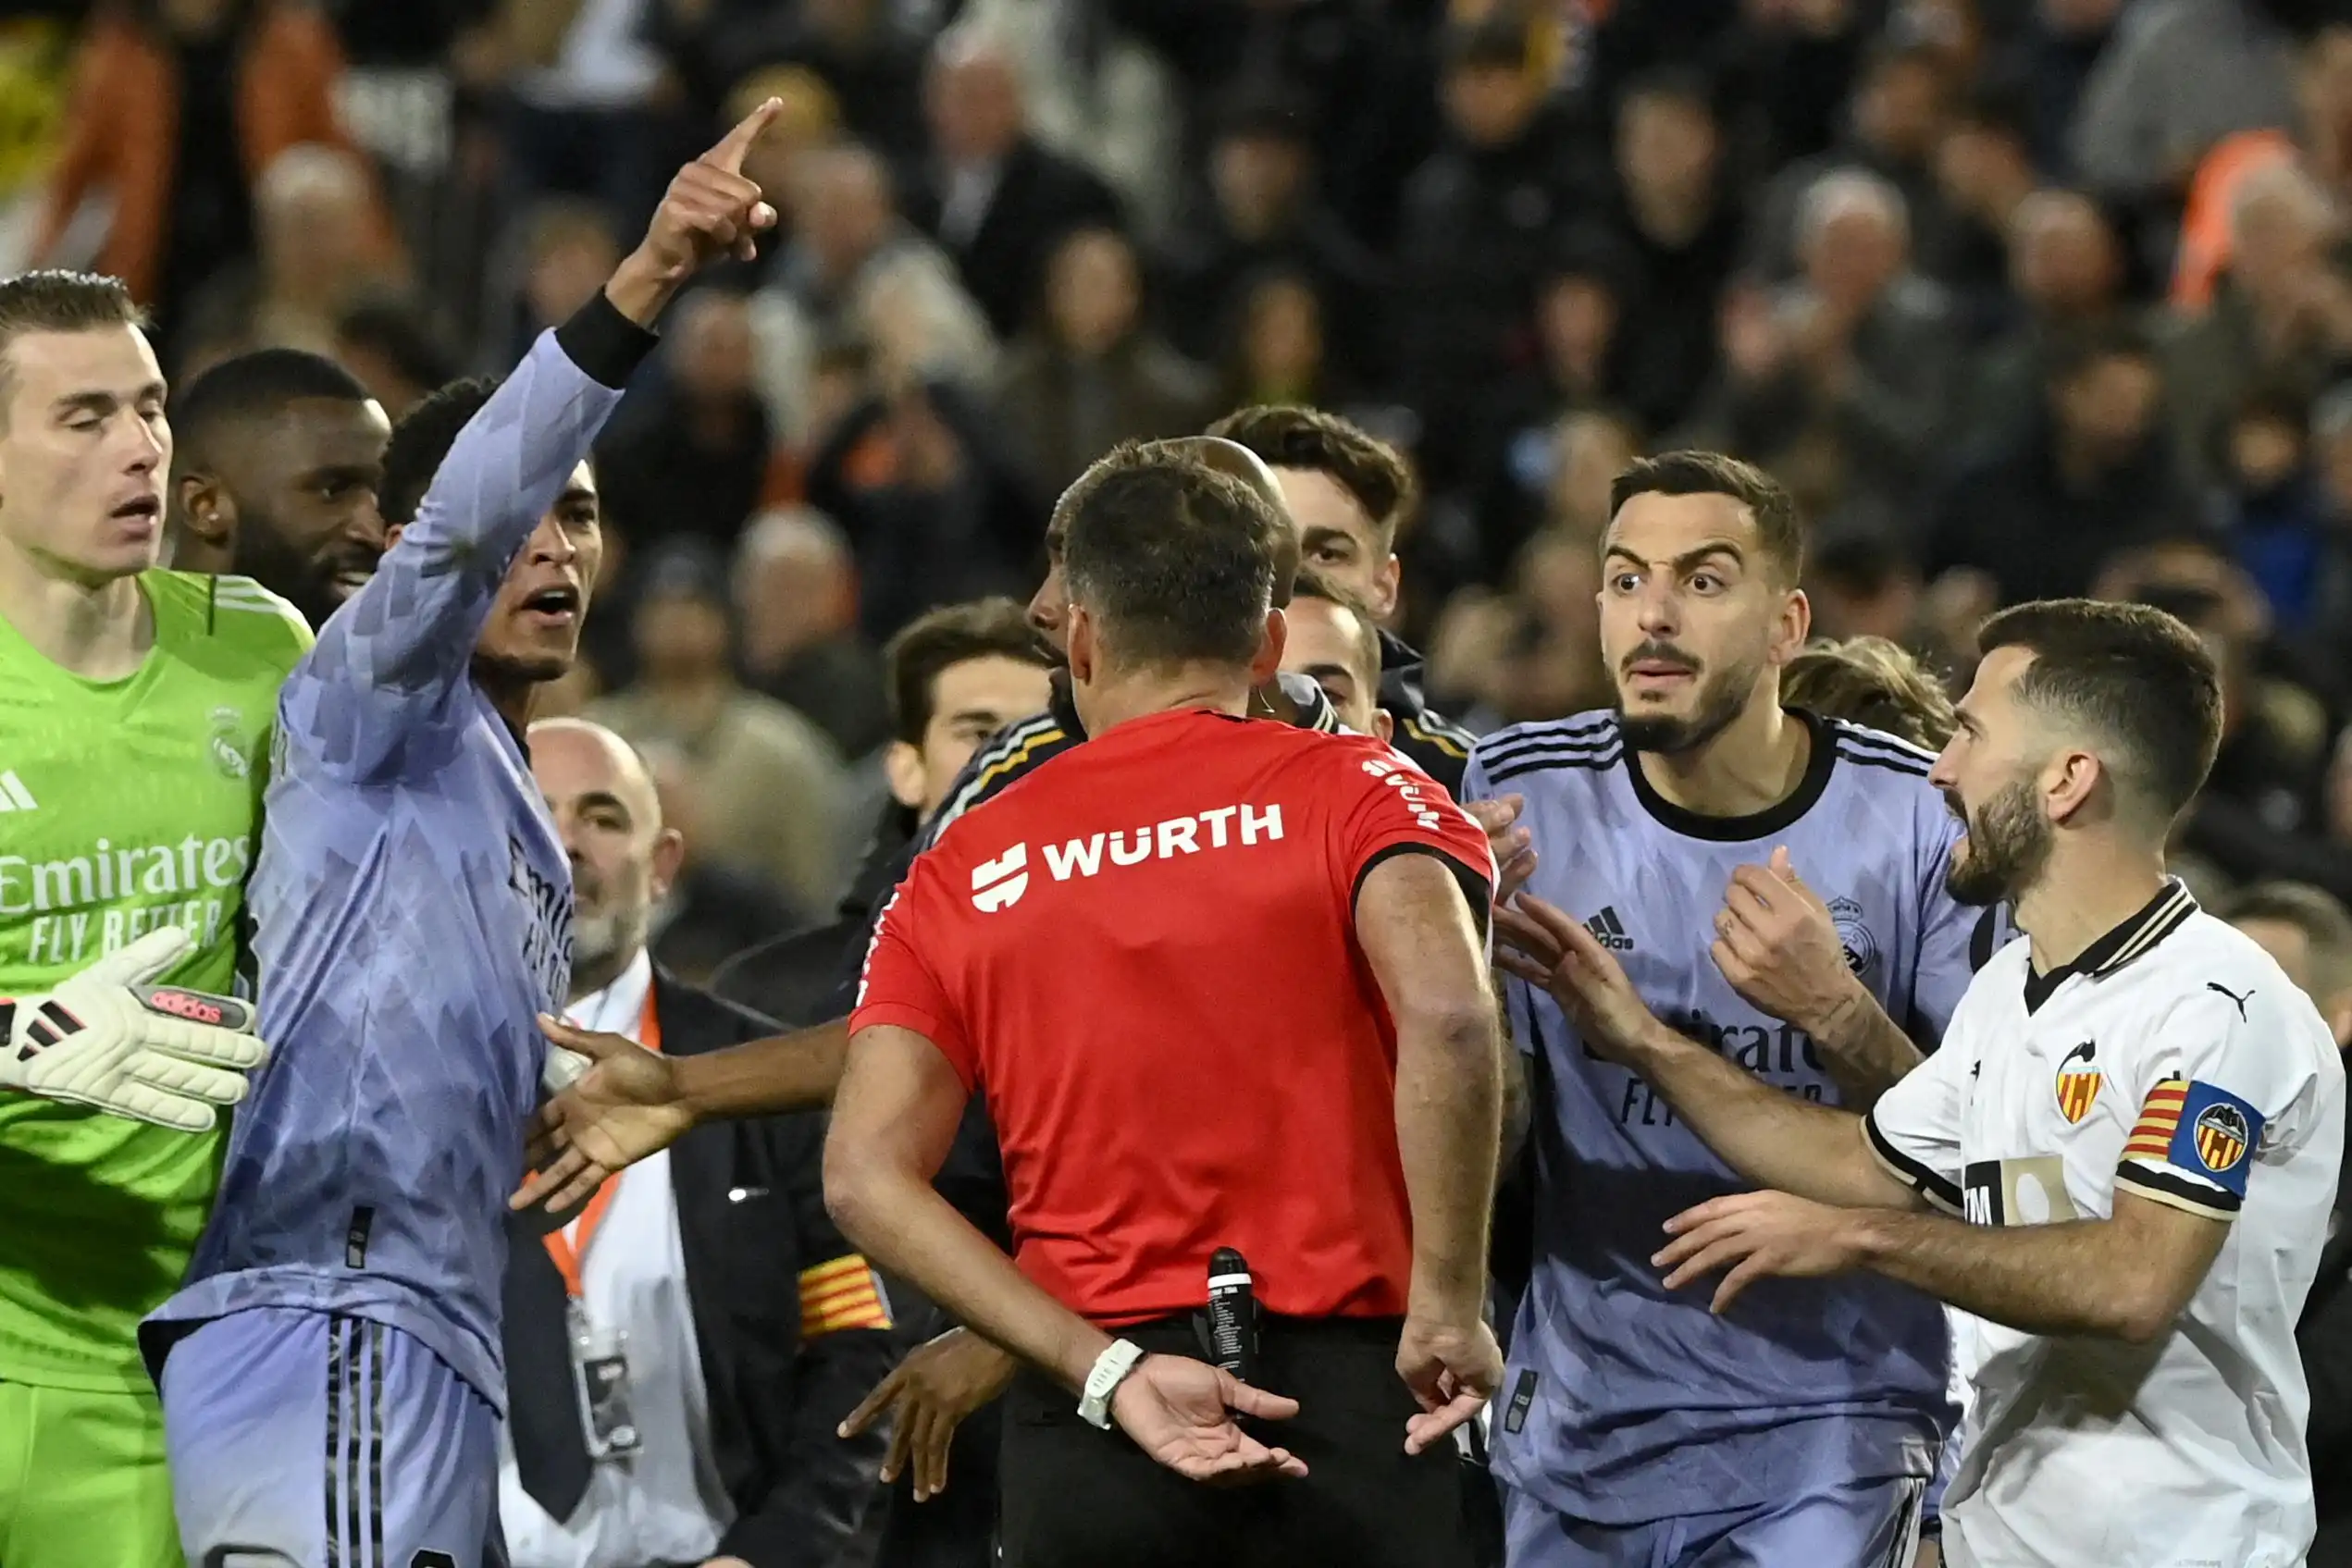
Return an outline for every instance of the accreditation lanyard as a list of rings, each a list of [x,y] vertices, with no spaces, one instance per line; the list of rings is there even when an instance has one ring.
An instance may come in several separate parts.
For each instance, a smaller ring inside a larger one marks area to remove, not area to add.
[[[568,1295],[576,1307],[584,1300],[583,1269],[587,1252],[613,1201],[625,1172],[610,1176],[593,1195],[574,1225],[546,1234],[543,1243],[564,1281]],[[662,1049],[662,1039],[651,984],[648,986],[636,1035],[640,1045],[658,1054]]]

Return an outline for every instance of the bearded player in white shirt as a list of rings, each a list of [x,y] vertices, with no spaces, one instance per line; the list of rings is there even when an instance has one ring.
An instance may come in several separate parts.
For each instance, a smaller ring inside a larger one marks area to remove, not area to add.
[[[2020,606],[1986,623],[1978,673],[1932,775],[1969,828],[1950,878],[1963,901],[2012,900],[2024,932],[1976,975],[1936,1053],[1862,1117],[1782,1094],[1650,1016],[1608,951],[1566,914],[1528,898],[1496,915],[1504,967],[1550,991],[1578,1019],[1587,1041],[1648,1079],[1728,1162],[1769,1191],[1715,1199],[1669,1220],[1656,1261],[1676,1287],[1721,1271],[1716,1312],[1772,1280],[1867,1269],[1930,1292],[1979,1319],[1960,1353],[1974,1389],[1961,1466],[1944,1503],[1945,1554],[1956,1568],[2294,1568],[2315,1529],[2304,1430],[2309,1400],[2292,1336],[2324,1241],[2345,1135],[2345,1072],[2319,1013],[2252,940],[2207,915],[2163,869],[2169,827],[2202,784],[2219,742],[2220,694],[2212,661],[2185,625],[2146,607],[2067,600]]]

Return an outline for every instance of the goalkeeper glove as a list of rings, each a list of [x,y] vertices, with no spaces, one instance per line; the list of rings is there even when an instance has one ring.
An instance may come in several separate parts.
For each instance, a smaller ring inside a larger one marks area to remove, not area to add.
[[[245,1095],[248,1074],[265,1064],[268,1047],[253,1034],[256,1010],[242,1000],[153,983],[194,946],[186,932],[165,926],[98,960],[43,995],[0,999],[0,1087],[91,1106],[113,1115],[185,1131],[201,1132],[216,1125],[217,1105],[234,1105]]]

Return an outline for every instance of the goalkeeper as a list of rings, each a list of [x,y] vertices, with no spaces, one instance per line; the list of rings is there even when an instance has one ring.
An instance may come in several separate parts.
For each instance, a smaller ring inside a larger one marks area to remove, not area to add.
[[[137,1352],[137,1322],[177,1286],[213,1197],[219,1162],[215,1106],[235,1103],[262,1055],[245,1005],[224,998],[235,977],[245,873],[254,849],[278,686],[310,638],[290,608],[246,579],[157,571],[170,445],[163,383],[134,304],[117,280],[49,271],[0,280],[0,1553],[8,1568],[172,1568],[180,1562],[157,1401]]]

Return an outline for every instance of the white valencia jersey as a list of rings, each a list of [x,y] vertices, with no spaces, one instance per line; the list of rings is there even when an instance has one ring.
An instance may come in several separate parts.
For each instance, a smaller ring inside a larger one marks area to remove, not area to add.
[[[2027,941],[2012,942],[1975,976],[1935,1055],[1876,1103],[1865,1122],[1872,1147],[1888,1167],[1938,1205],[1978,1225],[2023,1225],[2109,1218],[2118,1189],[2231,1224],[2220,1254],[2178,1321],[2152,1344],[2032,1334],[1955,1314],[1973,1393],[1960,1466],[1942,1506],[1947,1558],[1957,1568],[2287,1568],[2302,1563],[2316,1527],[2305,1431],[2309,1399],[2293,1336],[2325,1238],[2345,1140],[2345,1076],[2334,1043],[2316,1009],[2255,943],[2201,910],[2177,883],[2067,968],[2035,976]]]

